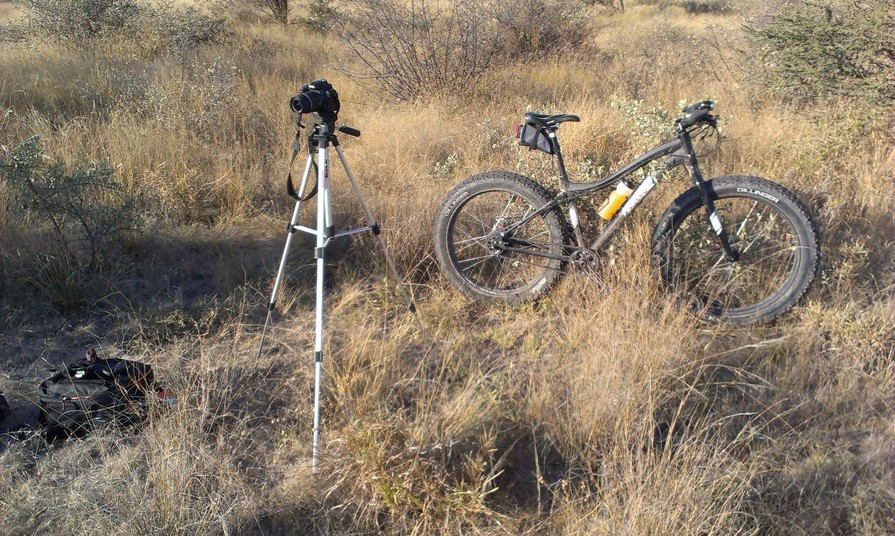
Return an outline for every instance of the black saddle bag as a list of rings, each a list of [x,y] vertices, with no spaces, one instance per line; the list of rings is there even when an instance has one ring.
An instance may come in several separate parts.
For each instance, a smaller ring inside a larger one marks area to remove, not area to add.
[[[555,153],[553,146],[545,129],[530,123],[526,123],[521,125],[516,125],[515,132],[517,138],[520,145],[541,151],[551,155]]]
[[[55,373],[40,384],[38,392],[42,419],[46,423],[49,435],[60,430],[72,433],[81,433],[99,425],[110,424],[124,425],[137,422],[145,416],[146,396],[155,392],[155,380],[151,365],[120,359],[98,359],[92,362],[79,361],[70,365],[64,370]]]

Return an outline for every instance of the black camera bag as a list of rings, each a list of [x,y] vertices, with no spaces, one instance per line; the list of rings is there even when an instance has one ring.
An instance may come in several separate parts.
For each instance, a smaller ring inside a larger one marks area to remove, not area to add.
[[[554,149],[545,129],[530,123],[526,123],[517,126],[517,136],[520,145],[539,150],[548,154],[554,154]]]
[[[109,423],[116,424],[131,424],[142,419],[145,413],[146,396],[155,388],[154,374],[150,365],[134,361],[119,359],[97,359],[91,363],[84,360],[71,364],[64,370],[58,371],[40,384],[38,392],[42,419],[47,426],[48,437],[63,430],[69,433],[82,433],[93,427]]]

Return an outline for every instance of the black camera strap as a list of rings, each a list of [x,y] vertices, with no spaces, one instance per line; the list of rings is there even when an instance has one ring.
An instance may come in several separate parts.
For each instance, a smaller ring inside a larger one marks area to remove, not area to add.
[[[306,201],[313,198],[318,193],[318,170],[316,162],[312,161],[314,176],[314,184],[310,191],[306,195],[302,196],[295,190],[292,178],[292,172],[295,161],[300,151],[300,139],[302,126],[301,121],[301,114],[296,114],[296,125],[297,125],[295,138],[292,145],[293,150],[288,167],[286,182],[286,186],[287,194],[298,201]]]

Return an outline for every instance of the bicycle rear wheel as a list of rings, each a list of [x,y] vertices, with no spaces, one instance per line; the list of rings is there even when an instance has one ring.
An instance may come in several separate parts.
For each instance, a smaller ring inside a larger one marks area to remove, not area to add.
[[[558,211],[554,210],[526,219],[550,201],[550,194],[537,183],[517,174],[504,171],[491,171],[469,177],[453,188],[447,195],[436,216],[434,238],[436,256],[443,273],[465,295],[476,300],[515,302],[529,301],[541,296],[560,276],[565,238],[564,227]]]
[[[805,293],[813,280],[819,265],[819,245],[817,228],[807,209],[796,196],[782,186],[758,177],[734,176],[718,178],[705,183],[734,249],[741,253],[738,261],[730,261],[708,222],[701,193],[696,187],[689,189],[676,199],[659,220],[652,241],[653,254],[665,282],[683,294],[689,305],[707,319],[739,324],[768,322],[789,310]]]

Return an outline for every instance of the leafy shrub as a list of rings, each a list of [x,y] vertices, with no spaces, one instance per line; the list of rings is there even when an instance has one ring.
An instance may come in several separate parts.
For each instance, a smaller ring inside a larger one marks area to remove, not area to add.
[[[146,7],[129,0],[24,0],[29,12],[28,21],[31,28],[41,37],[47,38],[75,48],[85,48],[94,44],[97,40],[125,34],[136,29],[138,19],[146,14]]]
[[[673,122],[673,117],[665,110],[656,106],[646,107],[642,100],[629,99],[613,96],[611,100],[611,106],[619,110],[625,119],[625,130],[638,151],[642,151],[674,137]]]
[[[325,33],[335,26],[339,13],[334,4],[333,0],[308,0],[305,6],[307,15],[301,18],[301,23],[310,29],[319,33]]]
[[[763,28],[750,28],[751,37],[757,45],[764,68],[765,82],[771,88],[796,98],[810,99],[834,96],[867,97],[891,101],[895,96],[895,79],[893,73],[895,54],[895,42],[891,39],[895,31],[895,0],[862,0],[851,2],[801,0],[796,6],[778,11]]]
[[[92,49],[103,43],[114,43],[125,39],[149,54],[166,51],[170,49],[181,50],[201,45],[222,42],[226,36],[223,17],[204,13],[194,6],[176,7],[166,2],[152,3],[142,0],[24,0],[28,9],[27,22],[32,38],[42,39],[77,49]]]
[[[21,221],[40,227],[49,227],[68,265],[85,257],[89,266],[94,266],[115,240],[128,233],[140,229],[141,223],[139,200],[124,193],[122,184],[114,179],[112,167],[108,163],[92,162],[85,168],[67,172],[59,162],[47,162],[35,138],[24,142],[0,159],[0,178],[7,186],[11,195],[11,212],[19,215]]]

